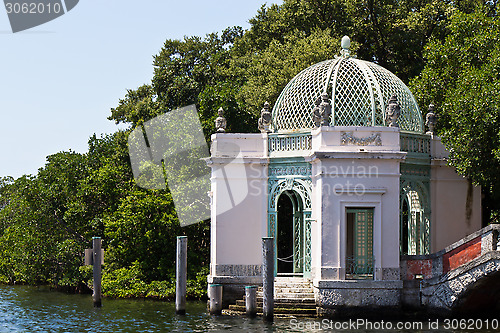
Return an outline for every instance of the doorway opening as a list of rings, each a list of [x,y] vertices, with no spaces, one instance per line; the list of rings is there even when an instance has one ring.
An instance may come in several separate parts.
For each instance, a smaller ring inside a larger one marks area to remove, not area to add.
[[[409,233],[410,217],[408,201],[405,197],[402,201],[401,213],[400,232],[400,253],[406,256],[409,252]]]
[[[277,203],[277,233],[276,237],[277,265],[277,275],[302,276],[304,269],[304,217],[302,201],[296,192],[287,190],[283,192],[279,197]]]
[[[346,259],[346,279],[373,279],[373,269],[374,265],[373,248],[373,226],[374,208],[348,208],[346,212],[347,230]]]

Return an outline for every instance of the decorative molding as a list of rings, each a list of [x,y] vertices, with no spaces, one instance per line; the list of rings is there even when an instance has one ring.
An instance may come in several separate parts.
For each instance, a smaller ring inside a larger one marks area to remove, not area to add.
[[[336,194],[343,194],[354,195],[354,194],[358,195],[373,194],[382,195],[386,193],[388,188],[382,187],[367,188],[363,186],[359,186],[361,187],[343,187],[335,188],[334,190]]]
[[[310,176],[311,174],[311,165],[309,164],[310,165],[298,166],[291,165],[283,166],[270,166],[269,169],[269,177],[289,176],[293,175],[294,176]]]
[[[295,190],[301,197],[303,201],[303,209],[306,211],[311,210],[311,199],[310,194],[312,190],[312,184],[310,179],[284,178],[286,179],[272,180],[270,178],[269,185],[269,210],[276,211],[276,198],[283,192],[287,190]]]
[[[380,132],[374,133],[371,135],[367,137],[362,138],[358,138],[353,135],[353,132],[342,132],[341,137],[341,145],[346,145],[350,144],[362,146],[366,146],[371,144],[377,146],[381,146],[382,144],[381,134]]]
[[[312,138],[310,134],[303,134],[299,135],[279,136],[270,135],[268,138],[268,149],[269,153],[287,151],[299,151],[310,150],[312,147]]]
[[[422,177],[426,178],[423,180],[428,180],[430,176],[430,167],[427,165],[402,164],[400,167],[400,172],[402,176],[418,177]]]

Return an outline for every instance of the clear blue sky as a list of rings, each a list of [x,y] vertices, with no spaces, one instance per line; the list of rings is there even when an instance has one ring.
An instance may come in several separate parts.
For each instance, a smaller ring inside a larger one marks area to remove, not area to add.
[[[86,152],[88,138],[94,133],[112,133],[118,129],[114,122],[107,120],[111,108],[117,106],[119,99],[124,97],[127,89],[134,89],[151,80],[153,71],[152,56],[158,53],[166,39],[180,39],[189,34],[202,36],[212,32],[220,32],[226,27],[238,25],[248,29],[248,20],[254,16],[265,0],[185,0],[181,1],[157,0],[126,1],[122,0],[80,0],[79,4],[66,14],[50,22],[23,32],[12,34],[5,8],[0,6],[0,177],[9,175],[17,178],[24,174],[36,174],[38,168],[45,166],[45,156],[62,151]],[[266,3],[282,3],[282,0],[273,0]]]

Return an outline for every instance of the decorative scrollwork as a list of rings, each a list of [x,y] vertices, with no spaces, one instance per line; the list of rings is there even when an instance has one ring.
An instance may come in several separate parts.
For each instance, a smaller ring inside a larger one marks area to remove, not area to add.
[[[311,167],[310,165],[304,166],[299,166],[290,165],[286,166],[273,166],[269,168],[269,176],[272,177],[276,177],[290,175],[311,176]]]
[[[358,138],[353,135],[353,132],[343,132],[341,135],[341,145],[346,145],[350,144],[364,146],[372,144],[376,146],[381,146],[382,144],[381,133],[375,133],[367,137],[363,138]]]
[[[269,232],[268,236],[270,237],[274,237],[276,232],[276,213],[273,213],[269,214]]]

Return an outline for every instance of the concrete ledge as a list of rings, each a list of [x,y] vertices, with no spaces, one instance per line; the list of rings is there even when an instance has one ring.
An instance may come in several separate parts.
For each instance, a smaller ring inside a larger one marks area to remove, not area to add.
[[[252,285],[262,286],[262,277],[258,276],[239,276],[235,277],[229,276],[213,276],[209,275],[207,278],[208,284],[221,284],[223,287],[223,308],[228,308],[230,304],[235,304],[237,300],[241,300],[245,294],[245,286]]]
[[[356,151],[352,152],[336,151],[314,151],[308,156],[306,156],[306,161],[309,162],[315,161],[317,159],[352,159],[356,160],[365,159],[396,159],[403,160],[406,156],[406,152],[394,151],[396,152],[380,151]]]
[[[354,321],[358,318],[368,319],[373,321],[388,320],[398,321],[405,315],[400,306],[366,306],[360,307],[338,306],[339,307],[317,308],[317,317],[336,320],[347,320],[355,318]]]
[[[211,283],[226,284],[250,284],[261,285],[262,283],[262,276],[239,276],[235,277],[231,276],[210,276],[210,274],[207,278],[207,282],[210,284]]]
[[[403,289],[403,281],[395,280],[392,281],[388,280],[377,281],[369,280],[348,280],[338,281],[318,280],[313,281],[313,287],[321,289]]]
[[[402,281],[362,281],[360,284],[355,281],[317,281],[317,285],[322,287],[315,287],[315,296],[318,306],[322,308],[364,308],[370,307],[374,308],[383,307],[399,307],[401,303],[402,285]]]
[[[341,274],[345,274],[342,272],[343,269],[335,267],[321,267],[321,277],[324,279],[335,280],[339,280],[341,275]]]
[[[224,264],[219,264],[213,265],[212,263],[211,268],[211,274],[214,276],[226,276],[231,277],[238,276],[242,277],[251,276],[262,276],[262,265],[246,265]]]
[[[486,227],[479,230],[450,245],[444,249],[440,251],[431,254],[425,255],[401,255],[401,260],[418,260],[433,259],[442,256],[446,253],[451,251],[475,239],[476,238],[481,236],[493,230],[500,230],[500,224],[491,224]]]

